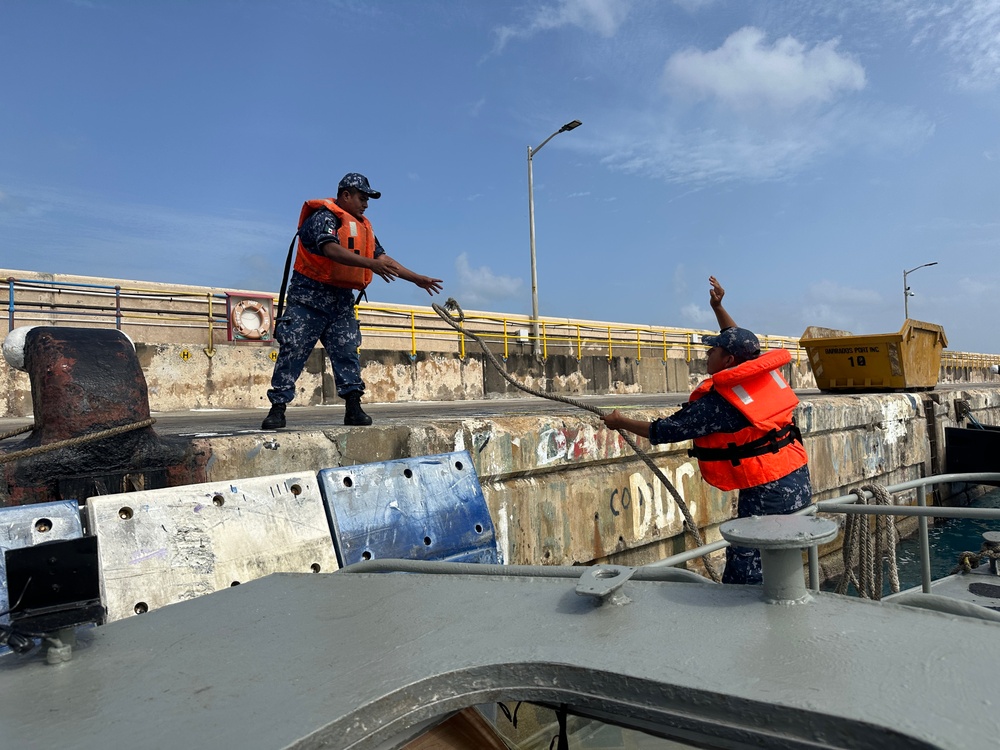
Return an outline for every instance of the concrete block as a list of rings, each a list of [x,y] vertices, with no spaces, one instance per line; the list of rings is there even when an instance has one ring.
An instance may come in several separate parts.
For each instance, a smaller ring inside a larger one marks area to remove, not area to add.
[[[577,360],[575,356],[567,355],[556,355],[547,357],[544,363],[544,369],[551,393],[555,393],[568,396],[585,394],[592,391],[586,377],[581,370],[581,361]]]
[[[637,374],[640,393],[665,393],[667,389],[667,375],[665,366],[660,357],[652,355],[644,356],[642,360],[637,362]]]
[[[146,344],[138,343],[135,349],[148,387],[150,409],[154,411],[168,411],[207,408],[251,408],[267,404],[266,391],[269,386],[273,365],[270,354],[277,351],[276,347],[259,345],[235,346],[216,346],[210,356],[206,346],[194,344]],[[312,401],[321,382],[318,375],[309,376],[307,368],[297,385],[297,400],[301,403],[321,403]]]
[[[415,401],[415,367],[408,353],[361,349],[360,357],[362,377],[366,387],[365,401],[383,403]]]
[[[611,375],[609,363],[606,356],[585,356],[580,362],[580,371],[589,382],[589,393],[601,394],[608,393],[610,388],[611,380]]]
[[[30,381],[27,372],[16,370],[8,366],[6,362],[0,362],[0,395],[0,417],[32,417],[32,406]]]
[[[297,473],[88,498],[86,506],[91,530],[98,536],[102,597],[108,609],[108,621],[121,619],[277,572],[334,572],[338,567],[331,534],[315,472]]]
[[[614,356],[609,361],[609,374],[611,382],[608,390],[612,393],[634,393],[640,391],[637,372],[637,361],[631,357]]]
[[[547,379],[542,363],[537,362],[529,350],[529,354],[513,354],[509,356],[505,364],[507,372],[516,380],[526,386],[542,392],[548,392]],[[483,371],[484,393],[486,397],[497,396],[523,396],[523,392],[509,383],[492,367],[488,367]]]
[[[686,360],[681,357],[668,356],[665,367],[666,375],[666,386],[667,392],[674,393],[689,393],[689,374]]]
[[[414,399],[422,401],[452,401],[461,399],[464,389],[462,379],[462,362],[458,357],[444,355],[419,353],[414,364]]]
[[[461,375],[462,389],[459,399],[481,399],[485,397],[484,382],[484,373],[486,369],[495,369],[493,365],[487,361],[485,355],[480,354],[468,356],[461,364]],[[497,355],[497,360],[502,362]]]

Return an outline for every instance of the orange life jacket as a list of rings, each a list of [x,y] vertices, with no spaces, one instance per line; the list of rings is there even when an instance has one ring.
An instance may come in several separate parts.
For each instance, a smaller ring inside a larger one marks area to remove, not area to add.
[[[318,253],[312,253],[305,249],[300,239],[298,245],[294,267],[296,271],[312,279],[331,286],[361,290],[365,289],[372,279],[373,275],[371,269],[344,265]],[[316,199],[305,202],[300,213],[299,228],[308,216],[320,208],[327,208],[336,215],[340,224],[337,234],[339,245],[364,257],[373,258],[376,245],[374,232],[367,218],[359,219],[343,209],[332,199]]]
[[[696,401],[714,388],[724,399],[735,407],[751,422],[751,426],[733,433],[716,433],[695,439],[689,454],[697,459],[703,477],[709,484],[723,490],[744,489],[760,485],[783,477],[807,463],[807,455],[791,415],[799,401],[778,369],[791,361],[787,350],[772,350],[755,359],[717,373],[701,383],[690,396],[690,402]]]

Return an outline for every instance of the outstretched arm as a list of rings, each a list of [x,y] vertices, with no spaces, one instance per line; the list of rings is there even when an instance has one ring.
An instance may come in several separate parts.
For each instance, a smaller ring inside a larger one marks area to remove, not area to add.
[[[651,423],[647,421],[633,419],[624,416],[616,409],[611,412],[601,417],[606,427],[610,429],[627,431],[644,438],[649,439]]]
[[[425,290],[431,295],[438,293],[442,290],[443,280],[418,274],[403,266],[395,260],[386,255],[383,255],[379,258],[385,258],[391,263],[394,275],[412,283]]]
[[[730,315],[722,305],[722,300],[725,294],[725,290],[714,276],[710,276],[709,279],[711,285],[710,294],[710,304],[716,315],[720,330],[737,327],[736,323]]]
[[[398,271],[395,262],[385,254],[372,258],[368,258],[344,248],[339,243],[328,241],[319,246],[319,253],[335,261],[344,265],[369,269],[374,273],[388,282],[401,275]]]

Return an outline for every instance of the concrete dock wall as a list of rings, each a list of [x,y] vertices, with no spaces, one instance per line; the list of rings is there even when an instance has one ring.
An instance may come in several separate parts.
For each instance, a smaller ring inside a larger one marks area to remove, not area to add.
[[[197,409],[234,409],[266,406],[266,392],[277,351],[275,343],[227,340],[226,293],[269,297],[271,292],[227,290],[0,269],[8,288],[7,328],[29,325],[120,327],[133,340],[148,384],[151,410],[158,412]],[[468,311],[466,325],[487,337],[492,352],[519,381],[542,392],[563,394],[688,393],[705,375],[705,347],[697,343],[702,331],[551,318],[542,320],[544,361],[534,359],[525,316]],[[465,340],[428,308],[367,304],[358,307],[364,338],[361,356],[368,402],[440,401],[521,396],[487,362],[477,343]],[[297,405],[337,403],[329,365],[321,348],[315,349],[298,384]],[[1000,383],[990,366],[1000,359],[990,354],[941,359],[940,383]],[[0,366],[0,417],[29,417],[32,409],[28,377],[4,364]],[[815,388],[815,380],[796,338],[760,335],[765,348],[789,348],[793,361],[784,374],[794,388]]]
[[[216,346],[209,357],[203,348],[180,344],[152,344],[139,342],[135,347],[147,384],[151,411],[162,412],[196,409],[235,409],[268,406],[266,397],[277,347]],[[504,366],[518,382],[542,392],[568,395],[647,393],[689,393],[707,374],[704,352],[693,352],[689,360],[680,350],[668,358],[592,355],[582,356],[552,355],[540,363],[529,354],[510,355]],[[518,397],[524,395],[501,376],[480,351],[464,357],[446,353],[419,353],[413,356],[399,351],[362,349],[361,357],[367,402],[454,401],[470,399]],[[318,347],[311,355],[297,384],[296,405],[315,405],[339,403],[325,351]],[[4,364],[0,368],[0,417],[30,417],[32,413],[30,386],[27,375]],[[797,389],[815,387],[815,382],[804,356],[783,369],[784,377]]]
[[[204,441],[203,449],[210,452],[209,481],[283,473],[294,469],[340,466],[468,449],[472,455],[497,531],[502,554],[510,564],[582,564],[598,561],[632,564],[650,562],[693,545],[682,533],[682,514],[668,492],[615,432],[606,431],[597,418],[583,412],[577,417],[508,416],[492,419],[458,419],[409,424],[382,422],[367,428],[333,428],[320,432],[281,433],[278,450],[262,450],[266,435],[245,435]],[[816,499],[833,498],[867,483],[889,485],[925,476],[944,469],[943,428],[958,425],[955,401],[967,401],[975,417],[984,424],[1000,424],[1000,391],[984,389],[933,393],[828,397],[802,402],[795,416],[805,438]],[[646,448],[685,500],[706,542],[718,539],[718,525],[734,515],[736,492],[720,492],[701,480],[696,462],[687,456],[688,443]],[[825,576],[838,573],[840,561],[836,543],[822,550]],[[651,419],[661,415],[635,410],[632,415]],[[913,502],[913,492],[898,497],[896,502]]]

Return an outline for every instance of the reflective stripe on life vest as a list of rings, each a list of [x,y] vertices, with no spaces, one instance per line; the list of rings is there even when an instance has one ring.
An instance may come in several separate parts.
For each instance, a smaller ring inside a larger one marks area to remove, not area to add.
[[[693,440],[695,448],[688,453],[698,459],[703,478],[710,484],[723,490],[744,489],[779,479],[807,463],[807,456],[797,433],[787,429],[793,424],[792,415],[798,399],[778,370],[791,360],[786,350],[773,350],[755,359],[722,371],[702,382],[691,395],[690,401],[697,400],[713,389],[737,409],[751,422],[751,426],[733,433],[717,433]],[[759,454],[746,456],[759,450]]]

